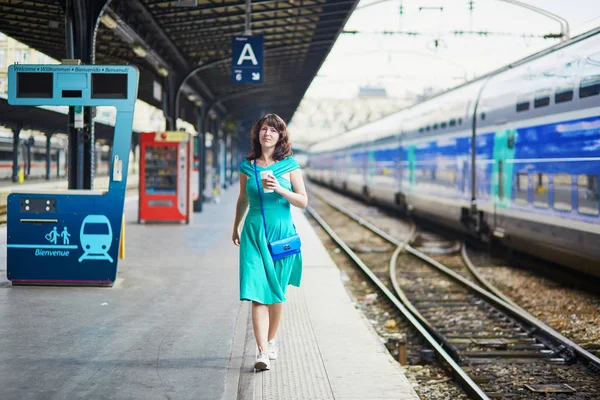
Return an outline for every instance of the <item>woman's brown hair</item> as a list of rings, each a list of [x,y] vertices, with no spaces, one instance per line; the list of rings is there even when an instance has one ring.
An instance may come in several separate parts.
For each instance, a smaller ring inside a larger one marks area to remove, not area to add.
[[[262,148],[260,142],[260,129],[265,124],[276,129],[280,135],[274,151],[273,158],[275,161],[279,161],[287,157],[292,155],[291,143],[285,122],[277,114],[266,114],[254,124],[251,130],[251,150],[248,156],[248,160],[254,160],[262,156]]]

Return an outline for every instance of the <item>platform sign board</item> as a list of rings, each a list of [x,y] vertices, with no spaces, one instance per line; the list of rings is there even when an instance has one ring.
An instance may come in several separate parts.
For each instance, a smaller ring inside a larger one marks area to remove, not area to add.
[[[232,41],[232,81],[235,83],[263,83],[263,35],[257,35],[255,36],[233,36]]]
[[[105,192],[90,190],[33,191],[24,189],[10,193],[7,200],[7,278],[15,284],[29,284],[112,285],[116,279],[118,256],[122,225],[129,156],[131,145],[133,117],[138,85],[138,70],[133,66],[73,65],[12,65],[8,71],[8,101],[9,105],[32,106],[72,106],[80,108],[95,106],[114,106],[116,111],[109,189]]]

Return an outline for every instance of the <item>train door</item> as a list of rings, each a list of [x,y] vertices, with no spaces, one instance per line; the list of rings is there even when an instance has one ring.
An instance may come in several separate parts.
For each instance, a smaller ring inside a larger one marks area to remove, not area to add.
[[[462,171],[461,190],[462,194],[468,196],[467,192],[468,188],[469,174],[469,161],[465,159],[465,160],[462,161]]]
[[[375,142],[372,142],[365,145],[366,159],[365,158],[366,168],[362,171],[364,171],[363,182],[363,193],[365,196],[369,196],[369,187],[373,187],[377,168],[377,162],[375,150]]]
[[[398,134],[396,144],[397,148],[396,161],[394,170],[395,184],[396,192],[401,194],[403,187],[402,178],[404,171],[403,161],[402,154],[402,134]],[[398,200],[397,203],[398,205]]]
[[[511,162],[514,158],[515,150],[515,145],[517,133],[513,128],[508,130],[497,131],[494,136],[494,151],[493,149],[494,160],[491,183],[490,194],[491,199],[494,205],[494,209],[501,208],[509,208],[511,203],[512,195],[513,163]],[[493,219],[496,220],[496,214]]]
[[[408,172],[408,186],[413,189],[417,182],[416,179],[416,145],[413,144],[409,146],[407,150]]]

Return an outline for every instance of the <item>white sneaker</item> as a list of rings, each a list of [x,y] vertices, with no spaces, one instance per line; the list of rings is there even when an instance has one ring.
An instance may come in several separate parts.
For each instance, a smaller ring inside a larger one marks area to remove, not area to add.
[[[270,365],[269,358],[266,353],[262,352],[261,354],[260,352],[256,360],[254,367],[257,370],[268,370],[270,369]]]
[[[278,354],[278,350],[275,344],[275,339],[272,339],[272,340],[268,342],[268,357],[270,360],[274,360],[277,359]]]

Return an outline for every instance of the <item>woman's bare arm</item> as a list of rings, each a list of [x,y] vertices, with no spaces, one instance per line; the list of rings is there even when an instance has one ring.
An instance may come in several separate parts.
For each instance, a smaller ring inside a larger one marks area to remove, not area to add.
[[[246,191],[247,176],[243,174],[240,174],[240,191],[237,202],[236,207],[236,212],[233,230],[232,241],[233,239],[234,244],[239,245],[239,230],[241,222],[247,210],[248,206],[248,197]]]
[[[293,205],[299,208],[305,208],[308,204],[308,200],[301,170],[298,168],[290,172],[290,181],[292,184],[293,191],[288,190],[280,186],[276,178],[271,176],[267,177],[268,183],[266,187],[273,190],[282,196]]]

